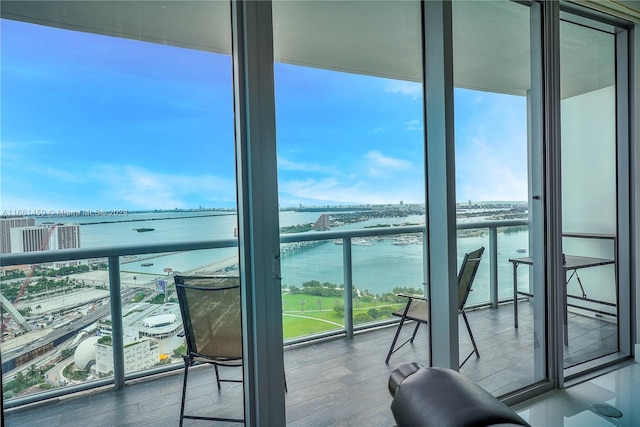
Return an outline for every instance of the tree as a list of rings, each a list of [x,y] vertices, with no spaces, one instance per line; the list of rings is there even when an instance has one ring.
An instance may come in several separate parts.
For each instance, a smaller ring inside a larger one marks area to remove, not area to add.
[[[38,312],[38,315],[41,309],[42,308],[40,304],[39,304],[35,307]]]
[[[341,317],[343,317],[345,312],[345,309],[343,305],[339,304],[335,304],[333,308],[334,312],[335,312]]]
[[[37,368],[36,368],[35,364],[31,364],[29,368],[26,375],[27,380],[31,380],[32,379],[37,378],[38,374]]]
[[[108,345],[112,345],[112,340],[111,336],[105,335],[98,339],[97,343],[100,344]]]
[[[364,313],[358,313],[354,318],[354,323],[365,323],[369,322],[373,320],[368,314]]]
[[[385,306],[386,307],[382,307],[378,310],[379,312],[379,316],[383,318],[388,318],[392,316],[392,314],[393,310],[389,307]]]
[[[303,288],[312,287],[320,287],[321,285],[322,284],[318,281],[316,280],[313,280],[305,282],[302,285]]]
[[[301,312],[304,313],[304,307],[305,303],[306,303],[304,299],[301,299],[299,303],[301,306]]]
[[[25,381],[25,378],[23,373],[22,372],[19,372],[15,375],[14,379],[17,383],[22,385]]]
[[[323,300],[319,299],[316,301],[320,311],[322,310],[322,301]]]

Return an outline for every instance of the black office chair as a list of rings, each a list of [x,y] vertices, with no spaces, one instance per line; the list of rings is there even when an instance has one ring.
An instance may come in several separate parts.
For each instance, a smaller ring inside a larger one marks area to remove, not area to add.
[[[403,309],[393,312],[392,314],[401,318],[400,322],[385,361],[388,365],[391,355],[408,343],[413,343],[420,325],[429,321],[428,302],[426,298],[421,296],[400,294],[407,298],[407,303]],[[462,367],[474,353],[480,358],[479,352],[468,321],[464,308],[485,248],[482,247],[465,255],[458,276],[458,309],[463,318],[470,336],[473,347],[473,350],[460,365]],[[411,337],[396,347],[396,343],[400,334],[402,328],[406,320],[416,321],[416,325]]]

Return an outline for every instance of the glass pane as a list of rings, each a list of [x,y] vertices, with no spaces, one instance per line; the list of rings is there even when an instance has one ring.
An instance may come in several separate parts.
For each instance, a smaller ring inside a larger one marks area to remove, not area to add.
[[[390,309],[399,307],[393,288],[410,286],[422,293],[422,235],[388,231],[401,225],[424,224],[424,187],[420,20],[420,2],[274,2],[274,31],[276,110],[278,141],[278,164],[281,222],[286,225],[308,225],[286,230],[293,232],[307,231],[333,233],[325,241],[288,243],[283,246],[282,272],[285,338],[342,329],[351,321],[358,326],[390,319]],[[344,264],[344,251],[352,261],[351,268]],[[368,230],[358,236],[347,234],[357,230]],[[389,235],[377,235],[376,229],[384,229]],[[407,246],[397,240],[407,237]],[[350,277],[351,283],[345,283],[345,274]],[[352,313],[353,319],[344,319]]]
[[[319,1],[278,1],[273,4],[274,22],[275,82],[280,218],[284,228],[286,239],[294,240],[282,246],[282,269],[284,332],[286,338],[302,340],[314,334],[351,334],[352,328],[366,330],[358,339],[375,339],[368,329],[399,320],[391,312],[404,306],[406,299],[397,297],[396,292],[410,289],[423,294],[424,270],[423,228],[424,224],[424,139],[420,1],[388,2],[364,1],[325,2]],[[378,365],[382,367],[396,327],[384,329],[380,335],[381,342],[370,355],[370,368],[362,364],[362,376],[374,379]],[[391,359],[390,366],[399,365],[407,357],[427,363],[427,328],[422,328],[417,349],[403,348],[404,355]],[[326,239],[310,242],[305,239],[323,234]]]
[[[618,351],[617,312],[617,289],[615,267],[617,222],[616,109],[615,56],[615,35],[567,22],[560,22],[561,45],[562,183],[563,246],[566,262],[566,286],[567,300],[565,362],[566,368]],[[592,70],[588,74],[582,70]]]
[[[529,193],[529,148],[528,97],[531,89],[530,68],[530,11],[528,7],[508,1],[475,2],[457,1],[453,3],[456,165],[456,189],[458,228],[458,259],[460,268],[465,255],[481,247],[485,249],[465,307],[469,329],[461,315],[459,326],[461,363],[469,356],[461,371],[489,391],[497,395],[508,393],[534,382],[534,347],[531,306],[521,302],[519,328],[514,330],[513,309],[513,265],[509,260],[527,256],[529,252]],[[518,288],[529,291],[529,273],[524,265],[518,272]],[[496,267],[497,277],[492,277],[491,264]],[[480,356],[474,352],[473,338]]]
[[[85,249],[127,248],[128,255],[119,257],[126,373],[138,372],[169,363],[183,363],[184,344],[180,313],[173,287],[173,274],[218,274],[237,269],[237,247],[187,252],[171,246],[177,242],[230,239],[237,235],[235,170],[229,5],[223,2],[150,2],[76,2],[64,5],[66,13],[55,13],[60,4],[52,2],[49,7],[31,11],[22,17],[25,21],[48,22],[51,26],[2,19],[2,89],[1,250],[3,254],[65,249]],[[3,323],[3,382],[21,375],[31,389],[5,388],[5,399],[113,375],[112,323],[109,294],[109,269],[105,255],[40,265],[8,267],[2,271]],[[153,253],[135,251],[148,244],[165,244],[164,248]],[[30,372],[32,362],[42,372],[35,378]],[[25,323],[11,311],[16,306]]]

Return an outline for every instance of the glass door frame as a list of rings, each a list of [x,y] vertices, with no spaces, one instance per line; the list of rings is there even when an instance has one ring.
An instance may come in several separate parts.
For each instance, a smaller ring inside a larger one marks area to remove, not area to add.
[[[455,292],[457,286],[455,176],[453,97],[453,41],[451,2],[424,2],[424,85],[426,140],[425,146],[427,178],[426,191],[428,250],[428,275],[426,283],[438,283],[439,286],[428,287],[429,299],[438,303],[430,305],[430,365],[458,369],[459,353],[457,296]],[[533,346],[535,384],[503,397],[510,405],[554,388],[555,384],[548,368],[551,354],[548,336],[548,307],[550,307],[546,283],[549,276],[545,263],[549,232],[547,219],[554,206],[545,195],[554,193],[543,185],[549,182],[545,166],[549,160],[542,156],[549,149],[542,144],[554,139],[553,135],[543,134],[542,129],[558,129],[550,98],[542,95],[557,81],[550,81],[546,67],[550,70],[558,70],[556,60],[549,56],[545,57],[544,40],[540,36],[552,32],[551,24],[557,21],[558,11],[553,2],[537,3],[529,3],[531,22],[531,72],[532,88],[527,98],[529,135],[529,182],[532,255],[536,261],[532,268],[534,293],[540,297],[534,299],[534,339],[541,345]],[[556,108],[559,115],[559,102]]]
[[[558,351],[555,357],[558,368],[558,386],[561,388],[588,373],[627,359],[634,353],[632,346],[635,329],[632,321],[634,313],[631,258],[633,241],[632,206],[632,191],[631,170],[632,166],[630,104],[630,100],[633,96],[629,82],[630,58],[630,38],[629,25],[624,21],[562,1],[559,5],[558,23],[563,21],[610,33],[615,37],[615,86],[616,174],[616,201],[617,205],[615,246],[614,250],[615,266],[615,280],[617,285],[618,335],[618,352],[567,369],[563,368],[564,355],[562,343],[557,341]],[[561,185],[560,161],[558,159],[558,174],[557,191]],[[560,225],[563,221],[560,208],[555,218]],[[560,142],[556,154],[560,160]],[[562,249],[562,231],[559,244]],[[563,307],[559,303],[556,312]],[[555,326],[563,326],[560,320]],[[558,53],[560,48],[558,39]]]

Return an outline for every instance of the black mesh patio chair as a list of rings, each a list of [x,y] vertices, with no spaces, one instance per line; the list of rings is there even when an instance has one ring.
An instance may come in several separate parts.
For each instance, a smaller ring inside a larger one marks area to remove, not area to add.
[[[175,282],[182,318],[187,349],[187,354],[183,356],[185,366],[180,418],[180,427],[183,423],[183,419],[212,420],[230,422],[244,422],[243,419],[195,416],[184,415],[188,374],[189,368],[198,362],[213,364],[218,388],[221,382],[242,382],[242,379],[220,379],[218,366],[242,367],[242,337],[240,283],[239,277],[218,276],[210,277],[199,277],[175,276]]]
[[[413,343],[420,325],[428,323],[429,318],[428,305],[427,299],[423,296],[400,294],[402,296],[407,298],[407,303],[403,309],[395,311],[392,314],[401,318],[389,351],[385,361],[388,365],[391,355],[408,343]],[[485,248],[482,247],[465,255],[458,276],[458,309],[463,318],[473,346],[473,350],[464,360],[460,365],[460,369],[465,364],[474,353],[479,358],[479,352],[468,321],[464,308]],[[396,344],[404,323],[408,320],[414,321],[416,324],[411,337],[396,347]]]

